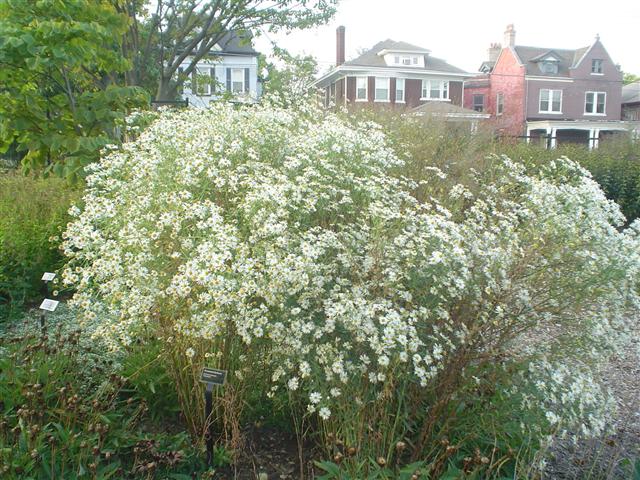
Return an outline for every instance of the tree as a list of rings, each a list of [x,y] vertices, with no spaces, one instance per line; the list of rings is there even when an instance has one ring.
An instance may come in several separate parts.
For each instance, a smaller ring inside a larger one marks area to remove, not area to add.
[[[335,0],[157,0],[153,12],[147,11],[147,3],[140,0],[127,0],[118,7],[131,18],[130,27],[125,36],[122,49],[132,61],[132,69],[126,74],[128,85],[145,85],[153,75],[157,75],[156,100],[175,100],[178,90],[195,69],[198,62],[210,53],[218,42],[230,31],[241,34],[266,29],[272,32],[282,29],[291,30],[321,24],[329,20],[335,12]]]
[[[278,94],[289,97],[303,97],[311,90],[314,77],[318,70],[318,65],[316,59],[310,55],[293,55],[285,49],[273,45],[273,56],[276,61],[267,62],[261,58],[267,73],[264,89],[264,94]]]
[[[142,89],[123,86],[123,73],[129,69],[129,63],[122,55],[119,41],[129,28],[127,16],[118,12],[110,0],[0,0],[0,151],[6,151],[12,144],[25,153],[23,164],[26,170],[42,167],[59,175],[73,179],[80,175],[84,166],[98,158],[100,149],[106,145],[118,141],[126,112],[132,108],[148,104],[148,97]]]
[[[625,85],[639,81],[640,81],[640,76],[630,73],[624,73],[623,78],[623,85]]]

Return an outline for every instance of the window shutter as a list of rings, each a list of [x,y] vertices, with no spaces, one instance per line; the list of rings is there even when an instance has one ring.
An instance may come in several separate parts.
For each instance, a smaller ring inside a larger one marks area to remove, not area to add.
[[[211,90],[212,94],[215,93],[216,87],[216,78],[215,67],[211,67],[213,68],[210,68],[211,80]]]
[[[245,68],[244,71],[244,89],[245,93],[248,93],[250,88],[249,82],[250,80],[250,70],[249,68]]]
[[[231,92],[232,91],[231,78],[231,68],[226,68],[226,88],[228,92]]]
[[[178,86],[178,93],[182,95],[184,92],[184,86],[183,71],[184,71],[183,67],[179,67],[178,70],[178,80],[177,78]]]

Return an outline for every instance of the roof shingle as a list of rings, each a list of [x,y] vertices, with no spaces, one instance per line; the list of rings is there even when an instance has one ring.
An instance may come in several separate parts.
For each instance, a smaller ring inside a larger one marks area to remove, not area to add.
[[[388,67],[383,57],[377,54],[382,50],[419,51],[425,51],[426,49],[404,42],[388,39],[378,43],[368,50],[353,60],[346,61],[343,65],[348,66]],[[463,70],[449,64],[442,59],[434,57],[430,55],[425,55],[425,68],[410,67],[413,69],[420,70],[442,71],[448,73],[468,73]]]

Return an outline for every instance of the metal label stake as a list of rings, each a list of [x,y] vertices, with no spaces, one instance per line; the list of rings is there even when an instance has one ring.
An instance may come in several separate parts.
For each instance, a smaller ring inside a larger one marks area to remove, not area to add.
[[[202,371],[200,381],[206,384],[205,397],[205,415],[206,421],[209,421],[212,413],[213,405],[213,390],[214,386],[220,386],[224,385],[227,371],[223,370],[220,370],[204,367]],[[213,460],[213,440],[214,436],[213,427],[213,423],[209,422],[206,441],[207,455],[207,464],[211,467]]]

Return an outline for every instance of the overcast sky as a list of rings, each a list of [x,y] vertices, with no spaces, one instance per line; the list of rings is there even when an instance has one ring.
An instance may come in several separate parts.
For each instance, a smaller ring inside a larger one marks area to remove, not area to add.
[[[368,49],[379,41],[389,38],[398,41],[405,41],[431,50],[433,56],[441,58],[453,65],[471,72],[476,72],[482,61],[491,42],[503,42],[503,34],[507,24],[513,23],[516,30],[516,44],[542,47],[575,48],[591,45],[597,33],[613,60],[621,65],[623,71],[640,75],[640,0],[539,0],[534,1],[504,0],[341,0],[336,15],[329,25],[288,34],[283,33],[273,34],[256,39],[255,48],[264,53],[270,53],[270,39],[293,53],[311,54],[318,59],[321,72],[335,64],[335,28],[340,25],[346,26],[346,59],[355,57],[359,49]]]

